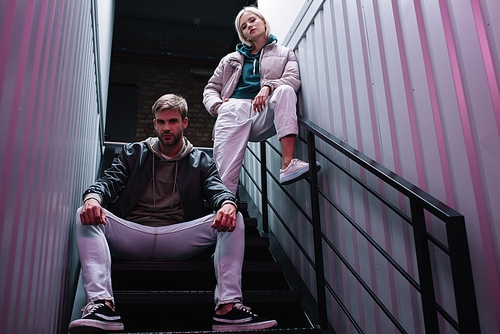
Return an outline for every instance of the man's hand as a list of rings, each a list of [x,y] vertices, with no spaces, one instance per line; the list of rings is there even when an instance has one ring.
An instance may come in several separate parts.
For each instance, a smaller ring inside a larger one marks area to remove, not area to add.
[[[210,226],[220,232],[227,232],[225,231],[231,232],[235,229],[236,225],[236,215],[237,211],[235,205],[227,203],[221,207],[217,212],[215,216],[213,224]]]
[[[105,217],[106,219],[106,215],[104,210],[96,199],[90,198],[84,202],[84,204],[80,214],[82,225],[91,225],[106,224]]]
[[[270,87],[268,86],[263,86],[260,90],[258,94],[256,96],[253,102],[253,110],[260,113],[263,111],[266,103],[266,100],[270,92]]]

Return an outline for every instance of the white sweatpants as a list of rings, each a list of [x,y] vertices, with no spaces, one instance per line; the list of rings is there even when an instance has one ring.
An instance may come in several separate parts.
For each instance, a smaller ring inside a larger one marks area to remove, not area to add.
[[[219,172],[224,183],[232,193],[236,194],[237,187],[241,168],[248,141],[259,142],[277,134],[279,139],[285,136],[298,134],[298,128],[296,110],[297,95],[291,86],[283,85],[276,89],[268,98],[264,110],[260,113],[253,111],[251,99],[232,99],[222,104],[219,110],[217,120],[214,126],[214,158]]]
[[[245,228],[242,213],[237,213],[236,228],[231,232],[219,232],[211,227],[215,214],[211,214],[195,220],[162,227],[150,227],[128,221],[118,217],[106,210],[106,225],[82,225],[80,218],[81,207],[76,213],[76,231],[77,245],[82,271],[82,280],[88,303],[97,300],[114,300],[111,282],[111,258],[132,260],[143,259],[182,260],[190,258],[211,245],[216,244],[214,256],[214,264],[217,281],[214,297],[216,308],[220,305],[231,303],[242,303],[241,274],[244,256],[245,240]]]

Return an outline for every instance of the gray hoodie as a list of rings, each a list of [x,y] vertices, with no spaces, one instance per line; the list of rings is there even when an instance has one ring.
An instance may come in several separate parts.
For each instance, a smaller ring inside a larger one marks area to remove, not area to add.
[[[161,162],[160,167],[153,178],[153,182],[149,184],[146,190],[142,196],[125,218],[126,220],[133,221],[140,224],[151,226],[165,226],[185,221],[185,215],[182,208],[179,193],[175,182],[177,175],[178,161],[190,154],[193,149],[193,145],[185,138],[183,138],[183,146],[177,155],[171,158],[161,153],[159,143],[158,137],[150,137],[146,141],[148,147]]]

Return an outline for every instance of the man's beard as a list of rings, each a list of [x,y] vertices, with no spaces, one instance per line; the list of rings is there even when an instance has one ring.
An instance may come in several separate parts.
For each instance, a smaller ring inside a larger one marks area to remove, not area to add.
[[[168,139],[165,139],[157,133],[157,135],[161,143],[165,146],[174,146],[179,142],[182,137],[182,133],[178,133],[178,134],[171,133],[172,138],[167,140]]]

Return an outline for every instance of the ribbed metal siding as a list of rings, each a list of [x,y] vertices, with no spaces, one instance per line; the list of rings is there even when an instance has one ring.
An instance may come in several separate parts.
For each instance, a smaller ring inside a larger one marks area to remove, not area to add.
[[[307,1],[284,43],[295,50],[299,60],[302,82],[302,114],[309,119],[457,210],[465,216],[473,264],[482,330],[486,333],[500,332],[500,207],[497,203],[500,196],[500,57],[500,2],[493,0],[312,0]],[[410,333],[423,332],[419,301],[415,294],[365,242],[361,242],[354,231],[331,209],[323,208],[322,212],[327,235]],[[362,221],[366,218],[366,230],[400,262],[416,274],[411,233],[399,220],[389,216],[378,222],[380,207],[330,167],[324,166],[319,176],[322,187],[351,215]],[[325,255],[330,264],[326,269],[329,282],[343,298],[345,303],[367,333],[383,333],[394,332],[392,325],[330,253]],[[306,221],[290,209],[286,199],[276,188],[269,190],[270,199],[290,223],[290,228],[300,235],[311,256],[311,232]],[[449,271],[436,249],[431,249],[440,278],[435,283],[440,301],[453,314],[453,294],[446,276]],[[314,280],[309,267],[276,223],[271,222],[271,226],[313,292]],[[350,333],[354,330],[331,299],[329,317],[338,333]],[[302,184],[288,187],[301,203],[309,201]],[[279,14],[265,13],[275,27],[280,24]],[[259,171],[248,156],[247,161],[252,174],[258,177]],[[394,202],[407,211],[407,203],[394,195]],[[272,154],[268,159],[274,166],[280,166],[280,159]],[[434,223],[429,226],[437,235],[442,226]],[[298,155],[306,158],[306,153],[298,144]],[[441,328],[445,332],[454,332],[448,328]],[[249,192],[258,197],[254,188]],[[381,189],[389,194],[391,189]]]
[[[67,331],[62,314],[71,310],[71,305],[66,305],[68,295],[74,288],[77,265],[76,251],[72,234],[75,210],[81,202],[81,192],[94,178],[101,146],[99,136],[100,122],[94,40],[95,24],[93,18],[92,1],[40,0],[22,1],[9,0],[0,2],[0,97],[0,164],[1,168],[0,187],[0,248],[0,333],[54,333]]]

